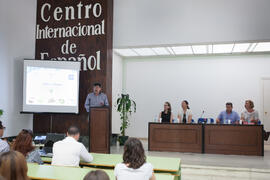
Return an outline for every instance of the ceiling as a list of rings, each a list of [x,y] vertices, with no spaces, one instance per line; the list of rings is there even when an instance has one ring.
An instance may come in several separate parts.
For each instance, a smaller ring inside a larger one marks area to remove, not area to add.
[[[154,47],[132,48],[128,48],[114,49],[114,52],[119,55],[123,57],[136,57],[159,56],[184,56],[189,55],[193,56],[200,55],[204,55],[227,54],[242,54],[264,52],[269,52],[270,54],[270,42],[245,42],[243,43],[235,43],[215,44],[211,44],[189,45],[182,45],[166,46]]]

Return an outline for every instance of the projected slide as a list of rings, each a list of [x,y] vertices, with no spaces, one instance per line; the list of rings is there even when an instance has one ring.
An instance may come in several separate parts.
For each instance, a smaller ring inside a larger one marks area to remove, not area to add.
[[[58,106],[77,106],[78,100],[78,78],[77,76],[78,74],[76,70],[69,69],[49,68],[45,67],[41,67],[27,66],[26,73],[26,105],[35,105]]]
[[[46,113],[79,113],[79,81],[81,62],[75,61],[61,61],[39,60],[24,60],[23,92],[23,112]]]

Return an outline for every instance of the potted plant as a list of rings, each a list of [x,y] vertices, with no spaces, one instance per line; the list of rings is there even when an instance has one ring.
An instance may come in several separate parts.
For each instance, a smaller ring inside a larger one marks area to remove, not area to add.
[[[118,139],[120,144],[120,145],[124,145],[125,142],[128,138],[125,133],[126,133],[126,130],[130,123],[129,120],[129,116],[133,113],[131,112],[136,112],[136,103],[131,98],[130,100],[129,94],[121,94],[121,98],[120,96],[117,100],[117,110],[120,114],[121,124],[120,130],[121,136],[120,135]]]
[[[0,109],[0,118],[3,114],[3,111],[4,110]]]

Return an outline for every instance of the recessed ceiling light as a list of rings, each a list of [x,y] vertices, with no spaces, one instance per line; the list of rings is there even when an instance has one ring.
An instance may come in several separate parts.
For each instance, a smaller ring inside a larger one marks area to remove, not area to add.
[[[122,56],[127,56],[125,57],[132,56],[138,56],[138,54],[137,54],[131,49],[114,49],[114,51],[118,54]]]
[[[232,52],[234,53],[237,52],[247,52],[249,47],[250,47],[250,43],[238,43],[240,44],[235,44]]]
[[[193,52],[191,48],[191,46],[179,46],[177,47],[172,47],[172,49],[176,55],[177,54],[181,55],[188,54],[193,54]]]
[[[207,46],[207,50],[208,54],[212,54],[213,52],[213,45],[212,44]]]
[[[233,45],[235,44],[215,44],[217,45],[213,45],[213,53],[231,53],[233,48]]]
[[[193,45],[192,47],[194,54],[207,54],[207,45]]]
[[[152,56],[156,55],[154,51],[150,48],[134,48],[133,50],[138,54],[141,56]]]
[[[158,47],[160,48],[152,48],[153,51],[158,55],[170,55],[171,54],[167,49],[163,47]]]
[[[253,52],[254,49],[257,45],[257,43],[251,43],[248,49],[248,52]]]
[[[263,52],[270,51],[270,42],[260,42],[262,43],[258,43],[254,49],[253,52]]]
[[[171,55],[175,55],[175,54],[171,47],[166,47],[166,48],[170,53]]]

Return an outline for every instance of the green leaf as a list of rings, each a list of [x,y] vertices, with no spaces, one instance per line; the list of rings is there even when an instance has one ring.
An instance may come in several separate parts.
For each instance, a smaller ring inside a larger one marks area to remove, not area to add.
[[[125,131],[128,127],[130,125],[129,116],[133,113],[131,112],[136,112],[136,102],[131,99],[130,98],[129,94],[121,94],[121,98],[120,96],[117,100],[117,110],[120,114],[120,118],[122,121],[120,129],[120,131],[123,136],[125,135]]]
[[[126,106],[126,111],[130,111],[131,106],[131,102],[132,101],[128,100]]]

